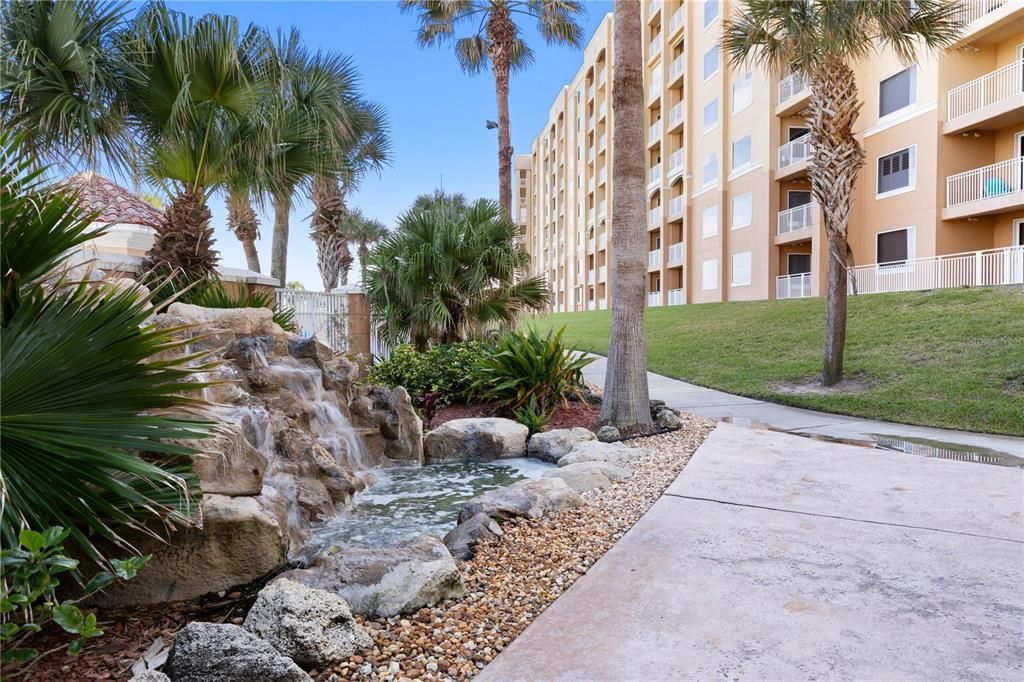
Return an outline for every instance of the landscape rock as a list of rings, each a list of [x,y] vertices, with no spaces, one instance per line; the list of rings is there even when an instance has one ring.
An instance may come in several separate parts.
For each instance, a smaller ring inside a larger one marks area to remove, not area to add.
[[[634,461],[646,453],[644,449],[629,447],[621,443],[588,442],[577,445],[570,453],[562,457],[557,463],[562,467],[583,462],[606,462],[621,466],[625,466]]]
[[[662,408],[657,414],[655,420],[658,425],[664,428],[671,429],[676,429],[681,428],[684,424],[683,420],[677,413],[672,410],[667,408]]]
[[[240,425],[222,422],[213,436],[193,445],[201,454],[193,458],[193,468],[200,481],[203,493],[229,495],[258,495],[262,488],[264,475],[268,464],[267,458],[248,442],[242,432]]]
[[[602,489],[608,487],[613,480],[618,480],[630,476],[631,472],[627,469],[605,462],[580,462],[555,469],[544,473],[544,478],[558,478],[563,480],[572,488],[578,492],[583,492],[594,489]]]
[[[560,458],[571,451],[576,444],[596,440],[597,436],[587,428],[575,427],[568,429],[559,429],[533,434],[528,443],[528,456],[553,463],[557,463]]]
[[[228,330],[240,336],[265,335],[283,335],[284,331],[273,321],[273,312],[268,308],[207,308],[185,303],[177,302],[170,305],[167,311],[169,315],[180,318],[186,323],[197,326]]]
[[[333,592],[344,598],[354,612],[367,615],[390,616],[413,611],[449,598],[461,596],[464,590],[462,576],[449,551],[441,540],[431,535],[424,535],[412,541],[395,547],[371,549],[352,547],[336,548],[316,559],[310,567],[285,572],[277,580],[288,579],[308,586]]]
[[[609,425],[604,425],[599,428],[596,433],[597,439],[602,442],[613,442],[621,439],[620,431],[616,427]]]
[[[512,420],[503,418],[466,418],[449,421],[429,432],[424,439],[424,454],[426,463],[438,463],[471,460],[489,460],[520,457],[526,456],[529,431],[527,427]]]
[[[363,628],[355,623],[347,602],[336,594],[304,585],[288,579],[279,579],[262,589],[242,625],[245,629],[267,642],[304,668],[320,668],[347,660],[358,651],[371,647],[373,641]]]
[[[629,468],[604,461],[588,461],[564,466],[545,473],[545,475],[556,476],[560,471],[564,471],[568,469],[582,471],[586,470],[599,472],[612,481],[622,480],[630,477],[634,474]]]
[[[494,539],[504,535],[500,525],[489,515],[482,513],[471,517],[460,523],[451,531],[445,535],[444,542],[450,551],[453,557],[463,560],[469,560],[473,555],[475,546],[479,541]]]
[[[532,519],[567,508],[581,505],[584,501],[564,480],[557,478],[541,478],[520,481],[511,485],[486,492],[469,500],[460,510],[458,520],[460,524],[480,514],[502,520],[517,517],[524,517]]]
[[[369,389],[365,398],[353,403],[353,411],[373,421],[383,437],[383,454],[391,460],[405,464],[422,465],[424,458],[424,446],[421,420],[413,406],[411,398],[405,388],[399,387],[392,389],[381,386],[374,386]]]
[[[272,645],[237,625],[199,622],[192,622],[177,634],[165,665],[169,678],[175,682],[308,682],[309,676],[293,661],[275,649]]]
[[[171,682],[170,678],[162,672],[154,670],[147,670],[132,677],[128,682]]]

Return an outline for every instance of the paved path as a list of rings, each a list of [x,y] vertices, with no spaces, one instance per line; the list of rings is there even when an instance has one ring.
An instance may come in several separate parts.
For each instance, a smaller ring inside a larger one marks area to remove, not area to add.
[[[484,670],[478,680],[610,681],[702,679],[862,679],[887,680],[1024,679],[1024,502],[1024,469],[910,456],[901,453],[819,441],[772,431],[720,424],[665,494],[623,538]]]
[[[651,398],[665,401],[669,406],[687,412],[719,419],[728,418],[738,423],[761,424],[783,431],[826,436],[833,438],[870,441],[885,436],[931,443],[950,444],[1024,457],[1024,439],[967,432],[905,425],[815,411],[781,405],[721,392],[649,372],[648,377]],[[587,381],[602,387],[605,377],[606,357],[600,356],[583,371]]]

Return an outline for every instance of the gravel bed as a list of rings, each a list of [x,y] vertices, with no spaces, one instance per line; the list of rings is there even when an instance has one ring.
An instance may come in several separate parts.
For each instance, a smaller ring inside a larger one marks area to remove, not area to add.
[[[628,446],[648,448],[651,454],[633,464],[634,475],[602,491],[585,492],[586,505],[535,520],[514,520],[504,524],[505,535],[499,540],[478,545],[475,557],[462,565],[467,595],[402,617],[383,619],[359,619],[374,638],[374,647],[332,670],[311,674],[321,680],[395,680],[418,679],[440,680],[472,678],[528,626],[530,622],[604,554],[650,507],[685,466],[690,457],[715,426],[714,420],[683,414],[685,424],[681,430],[628,441]]]

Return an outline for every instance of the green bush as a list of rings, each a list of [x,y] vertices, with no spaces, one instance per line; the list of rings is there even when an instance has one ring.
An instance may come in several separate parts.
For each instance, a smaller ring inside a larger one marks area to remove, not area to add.
[[[482,342],[471,341],[445,345],[435,346],[424,352],[418,352],[409,344],[402,344],[396,347],[388,359],[377,362],[370,371],[368,379],[372,383],[393,387],[402,386],[414,397],[430,392],[439,393],[438,402],[444,404],[471,402],[475,396],[476,371],[490,352],[491,346]]]
[[[220,280],[210,279],[197,285],[183,294],[180,300],[195,305],[208,308],[270,308],[273,312],[273,320],[286,331],[295,333],[296,327],[294,321],[294,310],[289,308],[279,310],[272,294],[257,292],[249,292],[242,288],[235,295],[231,295]]]
[[[582,395],[583,384],[582,369],[593,361],[592,357],[578,354],[562,342],[564,328],[556,332],[551,331],[543,337],[534,328],[525,333],[510,333],[498,339],[493,352],[485,355],[478,368],[475,388],[483,398],[497,401],[515,415],[529,412],[547,419],[568,394]]]

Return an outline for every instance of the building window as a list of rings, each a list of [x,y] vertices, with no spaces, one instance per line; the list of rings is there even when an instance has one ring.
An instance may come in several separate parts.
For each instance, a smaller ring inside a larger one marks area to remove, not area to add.
[[[751,136],[748,134],[732,142],[732,170],[735,171],[751,164]]]
[[[713,153],[705,157],[703,165],[703,186],[706,187],[713,185],[717,182],[718,170],[717,155]]]
[[[717,72],[719,67],[719,47],[717,44],[704,54],[703,63],[703,75],[705,80],[707,80]]]
[[[706,105],[703,110],[703,131],[706,133],[715,127],[718,123],[718,98],[714,99]]]
[[[717,235],[718,231],[718,223],[719,217],[718,204],[705,207],[702,212],[702,238],[708,238]]]
[[[805,274],[811,272],[811,254],[803,253],[791,253],[787,255],[787,274],[793,275],[796,274]]]
[[[718,16],[719,12],[719,4],[718,0],[707,0],[704,4],[704,9],[703,26],[706,28],[711,25]]]
[[[741,77],[734,82],[732,86],[732,95],[731,112],[735,114],[747,108],[752,102],[752,73],[748,71]]]
[[[731,203],[731,229],[736,229],[748,226],[752,223],[752,193],[748,192],[732,198]]]
[[[914,228],[910,227],[876,234],[876,260],[877,264],[902,265],[914,258]]]
[[[913,189],[916,181],[916,146],[912,146],[905,149],[878,158],[878,172],[877,193],[879,197],[895,192],[908,191]]]
[[[731,285],[737,287],[750,285],[752,274],[752,252],[748,251],[731,255]]]
[[[702,290],[713,290],[717,288],[718,272],[718,262],[716,258],[704,260],[702,264]]]
[[[913,65],[880,82],[879,89],[879,118],[887,116],[912,105],[916,102],[916,65]]]

